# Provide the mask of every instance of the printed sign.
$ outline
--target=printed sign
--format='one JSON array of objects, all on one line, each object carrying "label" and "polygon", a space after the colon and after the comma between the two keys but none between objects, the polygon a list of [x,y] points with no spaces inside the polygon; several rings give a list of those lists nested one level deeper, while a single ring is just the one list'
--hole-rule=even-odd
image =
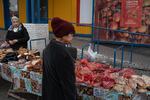
[{"label": "printed sign", "polygon": [[140,27],[142,24],[142,10],[143,0],[122,0],[122,2],[121,9],[122,7],[121,12],[121,21],[120,23],[122,27],[133,27],[131,28]]}]

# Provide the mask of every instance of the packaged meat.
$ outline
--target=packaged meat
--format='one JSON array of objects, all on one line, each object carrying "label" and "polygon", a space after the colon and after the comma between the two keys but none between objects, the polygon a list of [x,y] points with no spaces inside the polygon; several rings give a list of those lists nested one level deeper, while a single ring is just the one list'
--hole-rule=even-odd
[{"label": "packaged meat", "polygon": [[126,85],[127,81],[128,80],[122,77],[119,77],[115,79],[115,80],[117,84]]},{"label": "packaged meat", "polygon": [[145,89],[139,89],[138,92],[141,93],[146,93],[148,91]]},{"label": "packaged meat", "polygon": [[124,85],[118,84],[114,84],[116,85],[112,88],[115,90],[119,92],[123,92],[124,88]]},{"label": "packaged meat", "polygon": [[128,95],[133,93],[133,92],[132,88],[128,85],[125,85],[124,89],[123,90],[124,93]]},{"label": "packaged meat", "polygon": [[128,82],[129,85],[132,89],[136,89],[137,88],[137,84],[135,80],[131,79],[129,79]]},{"label": "packaged meat", "polygon": [[147,75],[142,75],[142,77],[141,77],[144,81],[146,85],[150,86],[150,77],[146,76]]}]

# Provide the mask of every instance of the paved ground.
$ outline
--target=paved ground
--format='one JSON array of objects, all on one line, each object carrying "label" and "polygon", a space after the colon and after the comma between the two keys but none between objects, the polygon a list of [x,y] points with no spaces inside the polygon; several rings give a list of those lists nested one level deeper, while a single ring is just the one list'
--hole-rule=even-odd
[{"label": "paved ground", "polygon": [[[139,68],[150,68],[150,48],[139,47],[135,47],[137,48],[134,48],[133,53],[133,63],[135,63],[139,65]],[[10,86],[10,83],[7,82],[1,79],[0,80],[0,100],[15,100],[12,98],[8,98],[7,96],[7,92]],[[107,44],[99,46],[99,51],[100,53],[105,55],[109,57],[113,57],[113,49],[119,46],[120,45],[115,46],[117,45],[110,45]],[[73,42],[73,46],[80,48],[82,47],[82,45],[89,43],[90,40],[87,38],[88,39],[84,38],[85,39],[81,38],[75,38]],[[128,52],[130,49],[131,48],[126,46],[125,49],[125,60],[128,60],[129,56],[129,52]],[[117,55],[118,60],[121,56],[119,55],[121,55],[121,51],[119,50],[117,54]],[[145,73],[150,75],[150,71],[148,71]],[[30,100],[34,100],[36,99],[32,99]]]}]

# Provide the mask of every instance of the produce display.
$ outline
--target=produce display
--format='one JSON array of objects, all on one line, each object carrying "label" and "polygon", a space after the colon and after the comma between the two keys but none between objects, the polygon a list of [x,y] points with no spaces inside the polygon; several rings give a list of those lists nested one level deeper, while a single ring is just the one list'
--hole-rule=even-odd
[{"label": "produce display", "polygon": [[13,66],[17,68],[17,69],[21,69],[25,71],[31,71],[35,72],[42,73],[42,60],[40,59],[34,59],[30,61],[26,61],[23,59],[19,59],[21,60],[10,62],[8,64],[9,66]]},{"label": "produce display", "polygon": [[[105,63],[103,63],[91,62],[86,59],[80,59],[82,60],[77,60],[75,64],[76,68],[75,71],[76,75],[77,87],[78,91],[79,91],[79,96],[84,97],[83,95],[81,96],[80,94],[86,94],[91,96],[91,98],[95,98],[92,100],[98,99],[99,96],[111,99],[114,98],[114,100],[117,100],[115,96],[120,94],[121,93],[125,95],[133,94],[138,93],[145,93],[150,92],[150,77],[145,75],[140,76],[135,73],[133,69],[127,68],[121,69],[117,68],[113,68],[112,66]],[[13,83],[13,89],[16,90],[20,90],[34,94],[40,96],[42,95],[42,59],[38,56],[38,52],[35,50],[29,50],[22,48],[20,48],[17,52],[18,57],[18,61],[10,61],[7,63],[2,63],[0,69],[1,67],[1,74],[2,78]],[[9,49],[2,49],[2,54],[10,52],[15,52]]]},{"label": "produce display", "polygon": [[[113,30],[121,30],[131,32],[135,32],[143,34],[150,34],[150,1],[148,0],[143,0],[143,6],[142,15],[141,17],[142,21],[140,27],[130,27],[122,26],[121,23],[121,19],[122,7],[121,9],[122,4],[122,0],[95,0],[95,26],[107,28],[109,28]],[[114,41],[131,42],[141,44],[149,44],[150,42],[150,37],[146,36],[138,35],[133,35],[129,34],[126,32],[122,32],[108,31],[94,28],[94,39],[98,40],[107,41]],[[137,15],[138,11],[134,9],[128,9],[130,10],[126,13],[131,13],[130,16],[127,17],[131,18],[137,18]],[[127,0],[129,1],[131,0]],[[125,18],[124,20],[126,20]],[[114,34],[115,33],[117,34]]]},{"label": "produce display", "polygon": [[110,65],[102,64],[94,62],[89,62],[89,61],[85,59],[81,59],[83,60],[77,61],[76,66],[76,77],[77,83],[83,83],[87,85],[87,86],[96,87],[101,87],[105,89],[114,90],[118,92],[121,92],[125,94],[131,94],[135,92],[133,91],[144,92],[148,92],[150,87],[150,77],[144,75],[142,76],[138,76],[134,71],[134,70],[128,68],[120,69],[116,68],[112,68]]},{"label": "produce display", "polygon": [[6,48],[4,49],[0,49],[0,60],[1,60],[9,53],[16,53],[18,55],[18,59],[25,59],[29,61],[29,60],[36,59],[40,58],[39,53],[37,50],[29,50],[24,48],[20,48],[18,51],[14,51],[10,48]]},{"label": "produce display", "polygon": [[18,54],[18,58],[21,59],[25,59],[29,61],[35,59],[39,59],[40,58],[39,53],[37,50],[29,50],[24,48],[20,48],[17,52]]},{"label": "produce display", "polygon": [[18,69],[23,69],[25,71],[32,71],[42,73],[42,60],[40,56],[39,57],[39,52],[36,50],[29,50],[24,48],[20,48],[18,51],[14,51],[11,49],[1,49],[0,54],[3,55],[4,55],[3,58],[7,53],[12,52],[16,52],[18,56],[16,57],[18,57],[18,61],[9,61],[8,64],[2,64],[4,65],[16,67]]},{"label": "produce display", "polygon": [[[32,93],[41,96],[42,84],[42,60],[40,56],[39,57],[39,52],[35,50],[28,50],[24,48],[21,48],[17,51],[13,51],[11,52],[16,52],[18,56],[18,61],[10,61],[7,63],[2,63],[0,69],[1,67],[1,74],[2,78],[13,83],[13,89],[16,90],[23,90],[21,91]],[[2,54],[6,54],[11,50],[7,49],[4,49],[2,53]]]}]

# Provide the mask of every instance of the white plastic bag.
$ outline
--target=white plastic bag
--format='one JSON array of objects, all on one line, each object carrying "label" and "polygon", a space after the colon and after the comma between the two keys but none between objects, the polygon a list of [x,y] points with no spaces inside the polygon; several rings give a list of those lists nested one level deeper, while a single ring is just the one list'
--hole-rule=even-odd
[{"label": "white plastic bag", "polygon": [[88,51],[88,55],[90,59],[94,60],[96,58],[97,52],[94,52],[92,49],[91,44],[89,44]]}]

